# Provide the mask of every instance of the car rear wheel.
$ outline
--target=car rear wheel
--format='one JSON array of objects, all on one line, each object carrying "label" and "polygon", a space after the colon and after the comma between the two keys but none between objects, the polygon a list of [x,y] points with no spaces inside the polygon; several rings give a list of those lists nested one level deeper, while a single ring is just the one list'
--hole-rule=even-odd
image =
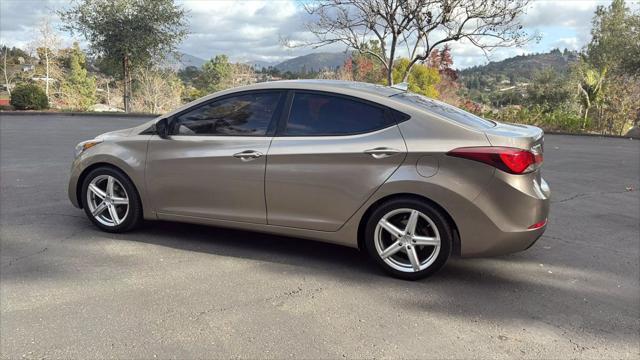
[{"label": "car rear wheel", "polygon": [[131,230],[141,222],[142,216],[141,204],[133,183],[120,171],[113,168],[105,167],[101,167],[91,171],[84,179],[82,190],[83,207],[87,216],[96,226],[105,231],[110,232],[125,232]]},{"label": "car rear wheel", "polygon": [[365,246],[370,257],[389,274],[402,279],[413,280],[424,278],[436,272],[445,264],[451,252],[452,236],[451,228],[446,219],[440,211],[426,202],[416,199],[408,198],[406,199],[396,199],[383,204],[374,211],[367,222],[365,233]]}]

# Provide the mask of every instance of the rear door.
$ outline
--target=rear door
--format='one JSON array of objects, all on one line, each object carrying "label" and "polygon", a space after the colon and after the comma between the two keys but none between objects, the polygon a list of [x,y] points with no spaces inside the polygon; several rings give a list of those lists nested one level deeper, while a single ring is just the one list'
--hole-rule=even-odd
[{"label": "rear door", "polygon": [[406,147],[394,117],[393,110],[359,99],[329,93],[297,91],[290,93],[286,108],[290,108],[289,116],[281,123],[269,149],[265,182],[268,224],[324,231],[337,231],[398,167],[406,157]]},{"label": "rear door", "polygon": [[275,121],[285,100],[281,91],[254,91],[217,98],[177,115],[172,120],[171,139],[163,139],[154,134],[149,143],[146,176],[147,188],[160,218],[164,215],[179,215],[266,224],[266,209],[264,191],[266,156],[275,128]]}]

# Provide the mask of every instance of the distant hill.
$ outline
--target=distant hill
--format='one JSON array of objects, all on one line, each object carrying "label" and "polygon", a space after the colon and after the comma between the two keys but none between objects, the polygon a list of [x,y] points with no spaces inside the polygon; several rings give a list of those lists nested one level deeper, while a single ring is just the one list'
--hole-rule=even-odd
[{"label": "distant hill", "polygon": [[283,73],[289,71],[295,73],[318,71],[326,69],[334,69],[343,65],[345,61],[350,55],[346,53],[338,53],[322,52],[318,53],[313,53],[286,60],[274,66]]},{"label": "distant hill", "polygon": [[544,69],[548,69],[558,74],[565,74],[569,69],[570,64],[578,60],[577,52],[564,50],[564,53],[556,49],[547,53],[523,55],[517,56],[496,62],[491,62],[485,65],[468,68],[460,71],[460,75],[462,80],[468,88],[495,88],[501,85],[513,85],[519,83],[527,83],[531,82],[536,73]]},{"label": "distant hill", "polygon": [[274,66],[278,64],[278,62],[273,62],[258,60],[251,60],[249,61],[243,62],[253,67],[256,71],[260,70],[263,68],[268,68]]},{"label": "distant hill", "polygon": [[199,68],[206,62],[206,60],[189,54],[184,53],[180,53],[175,56],[170,56],[162,62],[164,67],[172,69],[176,71],[184,69],[190,66],[193,66]]},{"label": "distant hill", "polygon": [[200,68],[207,60],[188,54],[184,53],[182,53],[179,61],[182,65],[185,68],[189,66],[194,66],[198,68]]}]

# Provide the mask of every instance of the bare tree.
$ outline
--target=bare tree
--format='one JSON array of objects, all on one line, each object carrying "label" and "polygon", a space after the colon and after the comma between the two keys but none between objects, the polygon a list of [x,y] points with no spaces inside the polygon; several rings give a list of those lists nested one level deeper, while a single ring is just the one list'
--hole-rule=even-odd
[{"label": "bare tree", "polygon": [[138,111],[150,113],[154,114],[166,112],[180,105],[182,86],[181,82],[173,72],[166,70],[158,70],[151,68],[141,68],[136,71],[136,78],[138,86],[134,99],[134,108]]},{"label": "bare tree", "polygon": [[[317,0],[304,6],[307,11],[315,19],[307,24],[307,29],[315,35],[316,41],[304,44],[315,48],[331,44],[341,43],[357,51],[370,54],[379,60],[386,70],[388,85],[393,84],[392,72],[394,63],[400,50],[405,50],[410,62],[403,77],[405,82],[414,63],[426,60],[433,49],[450,42],[465,40],[483,50],[485,54],[495,48],[521,45],[535,38],[526,33],[519,21],[519,16],[523,15],[530,0]],[[371,40],[378,40],[381,51],[373,51],[368,45]],[[299,46],[290,42],[290,46]]]},{"label": "bare tree", "polygon": [[5,84],[9,97],[11,97],[11,87],[10,78],[8,74],[7,62],[7,58],[9,50],[8,46],[2,45],[1,47],[3,54],[3,72],[5,83]]},{"label": "bare tree", "polygon": [[38,55],[44,58],[45,68],[45,92],[48,98],[49,96],[49,84],[51,80],[52,67],[54,67],[54,57],[55,52],[60,45],[60,40],[55,31],[51,26],[50,17],[43,17],[38,24],[36,38],[33,45]]},{"label": "bare tree", "polygon": [[252,66],[247,64],[237,63],[236,64],[232,64],[230,78],[231,76],[231,86],[233,87],[251,84],[257,82],[257,76]]}]

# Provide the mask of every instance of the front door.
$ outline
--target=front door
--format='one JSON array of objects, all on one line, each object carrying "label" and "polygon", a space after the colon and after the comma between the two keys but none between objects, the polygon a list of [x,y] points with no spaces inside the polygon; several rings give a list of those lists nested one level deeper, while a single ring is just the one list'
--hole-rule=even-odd
[{"label": "front door", "polygon": [[266,224],[266,210],[264,188],[266,157],[272,137],[274,120],[284,99],[280,91],[245,93],[217,98],[176,115],[171,122],[171,139],[163,139],[154,135],[149,142],[146,177],[147,188],[159,217],[166,214]]},{"label": "front door", "polygon": [[406,156],[406,146],[399,130],[388,109],[356,99],[323,93],[296,91],[292,103],[289,117],[273,140],[267,157],[266,190],[268,224],[324,231],[337,231],[393,173],[400,165]]}]

